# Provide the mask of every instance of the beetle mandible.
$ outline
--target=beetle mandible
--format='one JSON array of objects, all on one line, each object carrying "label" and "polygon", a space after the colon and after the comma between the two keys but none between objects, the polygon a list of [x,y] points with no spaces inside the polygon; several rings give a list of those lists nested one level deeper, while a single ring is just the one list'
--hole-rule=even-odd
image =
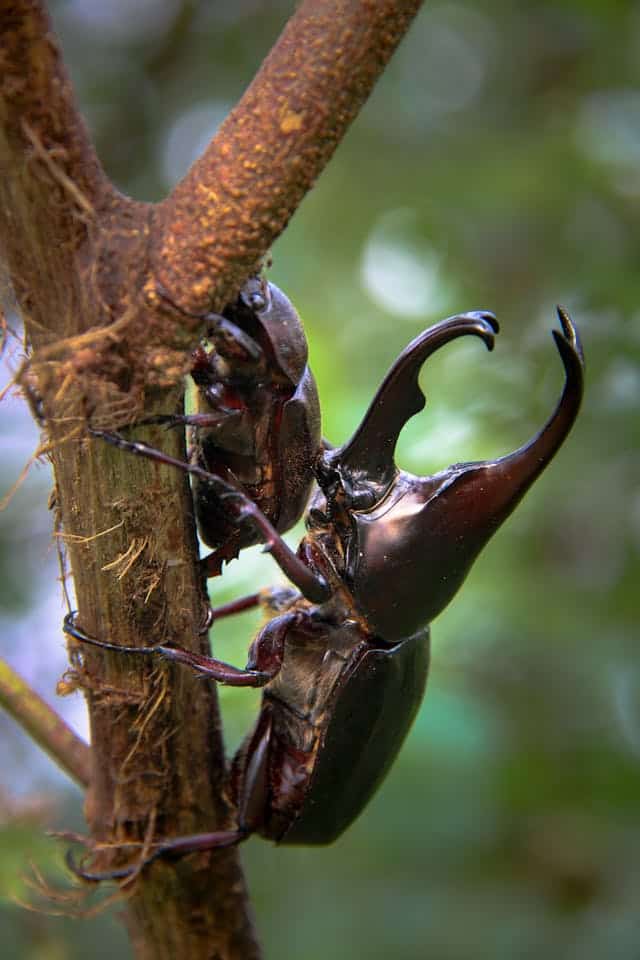
[{"label": "beetle mandible", "polygon": [[[260,276],[252,276],[245,282],[236,300],[226,306],[221,314],[210,313],[200,316],[206,325],[205,340],[193,353],[190,374],[197,388],[197,413],[182,415],[162,415],[150,418],[143,423],[191,427],[194,441],[192,459],[199,467],[225,480],[247,495],[280,533],[287,531],[301,517],[311,492],[314,464],[321,446],[319,402],[315,382],[307,363],[307,342],[298,314],[283,292]],[[194,484],[195,511],[201,540],[214,551],[203,561],[208,577],[219,574],[223,563],[235,559],[241,549],[259,542],[255,526],[231,520],[210,484],[196,477]],[[158,295],[176,309],[180,310],[161,289]]]},{"label": "beetle mandible", "polygon": [[[70,613],[64,630],[79,641],[126,653],[156,656],[182,663],[221,683],[264,687],[262,704],[256,725],[233,758],[229,786],[238,819],[233,829],[162,840],[142,864],[90,873],[68,861],[78,874],[88,880],[121,879],[158,858],[235,845],[254,832],[280,843],[320,844],[332,842],[358,816],[390,767],[408,731],[425,689],[429,662],[429,622],[445,608],[462,583],[480,550],[511,512],[560,447],[576,419],[583,393],[584,363],[580,339],[567,313],[558,307],[561,330],[552,331],[565,371],[565,384],[555,410],[539,434],[511,454],[492,461],[456,464],[430,477],[417,477],[396,468],[395,446],[404,424],[425,405],[417,377],[425,360],[444,344],[462,335],[477,335],[491,350],[499,327],[491,313],[478,312],[458,315],[433,326],[412,341],[393,364],[351,440],[338,449],[324,451],[317,471],[319,488],[308,509],[306,534],[294,555],[258,508],[242,493],[193,464],[181,466],[207,483],[246,521],[252,523],[298,591],[276,589],[262,601],[275,613],[254,639],[245,670],[173,646],[124,647],[87,636]],[[163,454],[144,445],[101,432],[96,433],[124,449],[167,462]],[[219,609],[222,616],[247,606],[246,599]]]}]

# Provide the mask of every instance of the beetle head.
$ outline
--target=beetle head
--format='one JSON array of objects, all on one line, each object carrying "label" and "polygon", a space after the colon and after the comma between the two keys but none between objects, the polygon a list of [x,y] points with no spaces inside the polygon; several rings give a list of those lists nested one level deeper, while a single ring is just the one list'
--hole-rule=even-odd
[{"label": "beetle head", "polygon": [[375,632],[390,643],[410,635],[442,611],[460,587],[478,553],[511,512],[560,447],[576,419],[583,392],[584,361],[578,334],[565,310],[557,308],[562,330],[552,332],[565,369],[565,384],[556,409],[540,433],[513,453],[496,460],[454,465],[431,477],[415,477],[396,468],[393,455],[398,435],[407,420],[425,404],[416,378],[424,359],[446,341],[464,333],[476,333],[491,347],[496,326],[490,314],[471,314],[445,321],[415,339],[392,367],[353,438],[345,446],[327,455],[332,471],[339,473],[347,501],[350,491],[356,491],[351,506],[351,523],[346,539],[345,579],[353,594],[357,606]]},{"label": "beetle head", "polygon": [[281,290],[261,276],[256,275],[249,278],[243,286],[236,301],[225,308],[224,315],[264,345],[267,340],[267,353],[270,357],[270,361],[294,386],[299,383],[306,367],[308,352],[307,343],[300,319],[293,305]]}]

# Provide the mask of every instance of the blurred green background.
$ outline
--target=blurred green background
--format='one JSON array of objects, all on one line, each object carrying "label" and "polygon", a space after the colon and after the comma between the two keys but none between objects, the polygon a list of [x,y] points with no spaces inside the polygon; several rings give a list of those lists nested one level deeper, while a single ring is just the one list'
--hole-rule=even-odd
[{"label": "blurred green background", "polygon": [[[621,0],[471,0],[427,5],[332,162],[274,249],[271,278],[286,290],[304,319],[322,402],[324,433],[335,444],[347,438],[388,366],[405,344],[430,322],[473,307],[495,310],[503,329],[492,356],[477,341],[456,343],[430,362],[422,377],[429,407],[405,430],[399,459],[403,467],[427,474],[456,461],[498,456],[515,448],[545,421],[561,390],[562,369],[549,333],[557,301],[567,306],[580,327],[588,362],[588,397],[576,428],[557,459],[479,560],[461,593],[433,627],[433,666],[427,695],[412,733],[384,786],[353,828],[331,848],[286,850],[253,838],[242,851],[267,958],[441,960],[536,958],[635,960],[640,956],[640,665],[639,635],[640,469],[640,6]],[[162,198],[186,169],[247,85],[293,8],[292,2],[143,0],[59,0],[51,8],[78,94],[106,169],[122,190],[144,201]],[[63,885],[59,846],[42,838],[45,827],[81,828],[80,798],[4,717],[0,717],[0,954],[5,958],[55,960],[130,955],[120,925],[109,916],[76,922],[25,912],[11,898],[29,898],[23,879],[31,859],[56,885]],[[47,470],[35,470],[0,520],[1,652],[50,698],[64,663],[59,592],[46,503]],[[36,440],[15,400],[2,418],[4,488],[10,486]],[[252,550],[230,569],[214,595],[221,602],[275,578],[271,561]],[[253,694],[221,690],[230,750],[247,730],[258,701]],[[254,627],[249,617],[216,633],[216,653],[241,665]],[[78,696],[61,705],[82,729],[83,703]]]}]

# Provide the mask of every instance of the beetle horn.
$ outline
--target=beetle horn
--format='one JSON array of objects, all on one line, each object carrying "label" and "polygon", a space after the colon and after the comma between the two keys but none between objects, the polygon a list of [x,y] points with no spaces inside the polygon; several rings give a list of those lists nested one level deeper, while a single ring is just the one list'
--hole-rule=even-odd
[{"label": "beetle horn", "polygon": [[375,485],[389,485],[396,472],[394,454],[399,435],[410,418],[422,410],[425,404],[425,397],[418,383],[419,372],[427,358],[445,344],[461,336],[474,335],[482,339],[489,350],[493,349],[495,336],[499,330],[498,323],[492,313],[475,311],[445,319],[422,333],[408,345],[393,364],[375,395],[361,423],[348,443],[328,455],[329,462],[347,474],[363,476]]},{"label": "beetle horn", "polygon": [[574,424],[583,394],[584,361],[579,337],[566,311],[558,309],[562,330],[552,332],[565,369],[565,381],[561,397],[550,419],[536,436],[513,453],[496,460],[455,464],[431,477],[416,477],[401,472],[389,496],[356,516],[357,537],[353,540],[352,555],[358,558],[356,567],[352,561],[352,585],[359,609],[364,613],[373,631],[390,643],[431,621],[447,606],[464,580],[478,554],[554,456]]},{"label": "beetle horn", "polygon": [[561,396],[551,417],[535,437],[512,453],[493,461],[457,465],[450,468],[454,490],[460,499],[459,509],[451,509],[460,513],[460,533],[472,540],[479,538],[480,544],[486,542],[495,530],[509,515],[561,446],[573,426],[579,410],[583,394],[585,364],[582,347],[578,334],[567,312],[561,307],[556,307],[562,330],[552,330],[553,336],[565,369],[565,382]]},{"label": "beetle horn", "polygon": [[552,331],[565,371],[565,381],[559,401],[552,415],[536,436],[512,453],[493,461],[455,464],[428,482],[438,481],[435,493],[427,498],[425,516],[428,520],[431,547],[440,558],[443,575],[438,590],[433,591],[434,615],[445,607],[457,590],[479,552],[514,509],[557,452],[573,426],[581,404],[584,382],[584,356],[578,333],[566,311],[559,306],[557,310],[562,329]]}]

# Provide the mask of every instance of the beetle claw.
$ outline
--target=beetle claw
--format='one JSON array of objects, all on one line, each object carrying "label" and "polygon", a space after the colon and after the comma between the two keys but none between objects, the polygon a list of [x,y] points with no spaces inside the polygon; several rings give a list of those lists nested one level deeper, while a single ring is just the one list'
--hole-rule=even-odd
[{"label": "beetle claw", "polygon": [[83,866],[83,862],[87,857],[91,856],[91,852],[86,852],[78,864],[73,856],[73,852],[70,847],[66,852],[65,857],[65,863],[67,867],[77,878],[89,883],[97,883],[112,880],[126,880],[137,874],[142,867],[149,861],[144,859],[139,865],[104,871],[93,871],[85,870]]}]

